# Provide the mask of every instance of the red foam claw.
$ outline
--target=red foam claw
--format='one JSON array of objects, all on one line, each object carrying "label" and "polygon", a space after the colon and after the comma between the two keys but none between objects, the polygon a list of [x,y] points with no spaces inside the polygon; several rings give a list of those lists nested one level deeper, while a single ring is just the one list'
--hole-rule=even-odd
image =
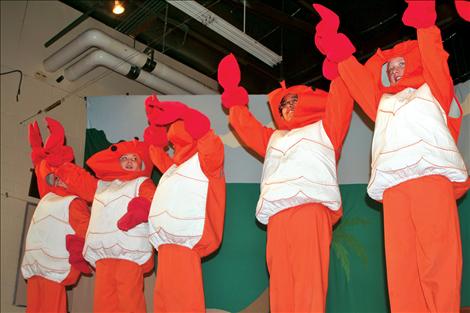
[{"label": "red foam claw", "polygon": [[62,146],[57,148],[56,148],[52,151],[46,156],[46,160],[49,165],[54,167],[58,167],[63,164],[67,162],[71,162],[74,158],[74,155],[73,148],[69,146]]},{"label": "red foam claw", "polygon": [[325,59],[322,66],[322,71],[325,78],[329,80],[332,80],[339,76],[337,63],[336,63],[332,61],[327,58],[325,58]]},{"label": "red foam claw", "polygon": [[165,101],[159,103],[156,110],[149,116],[150,123],[160,126],[167,125],[179,119],[182,119],[187,109],[186,105],[180,102],[176,101]]},{"label": "red foam claw", "polygon": [[222,104],[225,108],[229,109],[234,106],[238,106],[236,105],[242,106],[247,105],[249,100],[248,95],[248,94],[245,88],[241,87],[235,87],[237,88],[227,90],[222,93],[221,100]]},{"label": "red foam claw", "polygon": [[[346,59],[355,52],[355,48],[347,37],[343,34],[338,32],[339,25],[340,21],[338,16],[334,12],[320,4],[314,4],[313,6],[320,16],[321,20],[317,25],[314,40],[316,46],[320,52],[328,57],[332,61],[336,63]],[[326,71],[332,74],[332,72],[327,69]]]},{"label": "red foam claw", "polygon": [[402,20],[405,25],[416,28],[426,28],[434,25],[436,20],[435,1],[431,0],[406,0],[408,6],[403,15]]},{"label": "red foam claw", "polygon": [[152,95],[146,98],[144,103],[147,117],[151,115],[155,110],[156,108],[160,103],[156,95],[154,94],[152,94]]},{"label": "red foam claw", "polygon": [[37,147],[39,148],[33,148],[31,152],[31,158],[34,166],[37,166],[46,156],[46,155],[42,147],[41,148]]},{"label": "red foam claw", "polygon": [[320,52],[324,55],[328,54],[326,53],[328,52],[324,43],[324,36],[322,35],[318,32],[316,32],[314,38],[315,45]]},{"label": "red foam claw", "polygon": [[184,126],[187,132],[196,140],[204,136],[210,129],[210,120],[205,115],[198,111],[193,109],[188,108],[187,112],[185,113],[184,122]]},{"label": "red foam claw", "polygon": [[164,147],[168,145],[168,140],[166,131],[165,127],[161,126],[157,126],[151,125],[145,129],[144,134],[144,140],[147,144],[156,146],[160,147]]},{"label": "red foam claw", "polygon": [[127,212],[119,219],[117,225],[120,230],[127,231],[133,228],[142,223],[147,222],[150,209],[152,203],[147,199],[143,197],[134,197],[128,204]]},{"label": "red foam claw", "polygon": [[76,235],[70,234],[66,236],[66,248],[69,253],[69,263],[74,267],[81,272],[90,275],[91,271],[89,267],[82,254],[83,248],[85,243],[84,239]]},{"label": "red foam claw", "polygon": [[33,148],[42,148],[42,146],[43,144],[41,135],[37,121],[32,122],[34,123],[29,124],[28,133],[29,131],[29,138],[30,146]]},{"label": "red foam claw", "polygon": [[327,52],[326,54],[329,59],[334,62],[338,63],[346,59],[352,55],[356,50],[354,46],[351,42],[347,36],[342,33],[339,33],[334,35],[325,37],[322,41],[323,46]]},{"label": "red foam claw", "polygon": [[240,82],[241,76],[239,65],[234,55],[233,54],[229,54],[222,59],[219,63],[218,68],[218,81],[221,86],[225,89],[229,89],[234,88],[238,86]]},{"label": "red foam claw", "polygon": [[31,154],[31,159],[33,163],[34,166],[37,166],[46,156],[45,152],[43,148],[43,144],[41,134],[38,125],[37,121],[32,122],[34,123],[29,124],[28,131],[29,135],[29,139],[30,145],[32,149]]},{"label": "red foam claw", "polygon": [[63,146],[64,142],[65,135],[63,126],[57,121],[49,117],[45,118],[47,126],[50,132],[50,134],[45,143],[44,147],[46,151],[49,151],[60,146]]},{"label": "red foam claw", "polygon": [[462,18],[468,22],[470,22],[470,1],[462,0],[455,0],[455,3],[456,9],[458,13]]},{"label": "red foam claw", "polygon": [[331,10],[320,4],[313,4],[313,7],[321,17],[321,21],[317,24],[316,28],[316,32],[322,34],[333,33],[337,33],[339,27],[340,21],[338,15],[336,14]]},{"label": "red foam claw", "polygon": [[90,267],[86,261],[83,256],[76,255],[74,256],[70,256],[69,258],[69,262],[71,265],[72,266],[80,272],[86,275],[88,275],[92,273],[92,271],[90,268]]},{"label": "red foam claw", "polygon": [[66,235],[66,248],[69,253],[75,253],[79,252],[81,253],[83,249],[85,241],[84,238],[78,236],[73,234],[70,234]]}]

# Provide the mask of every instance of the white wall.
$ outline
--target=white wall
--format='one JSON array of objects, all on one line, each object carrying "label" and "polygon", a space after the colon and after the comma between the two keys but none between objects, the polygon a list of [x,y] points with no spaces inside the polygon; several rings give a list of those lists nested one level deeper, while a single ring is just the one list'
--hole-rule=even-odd
[{"label": "white wall", "polygon": [[[1,196],[1,312],[24,312],[24,308],[19,308],[12,305],[25,205],[25,200],[36,200],[27,198],[31,174],[29,170],[32,166],[29,156],[30,151],[27,135],[27,123],[20,125],[20,121],[60,99],[65,97],[64,103],[52,111],[48,115],[62,122],[65,128],[68,144],[74,148],[77,163],[81,164],[83,159],[86,119],[85,103],[82,96],[96,95],[151,94],[151,89],[104,69],[95,70],[74,83],[64,81],[59,84],[54,81],[61,73],[45,73],[41,61],[78,34],[91,27],[100,28],[122,41],[132,44],[131,40],[91,19],[87,20],[66,36],[47,49],[43,44],[82,13],[56,1],[1,1],[1,72],[17,69],[23,70],[24,75],[19,102],[16,102],[16,94],[19,78],[18,74],[1,75],[1,84]],[[43,121],[44,114],[40,114],[37,118],[44,138],[48,133]],[[36,71],[43,71],[49,78],[40,81],[33,76]],[[76,89],[80,89],[76,94],[70,95]],[[95,81],[100,76],[105,76]]]}]

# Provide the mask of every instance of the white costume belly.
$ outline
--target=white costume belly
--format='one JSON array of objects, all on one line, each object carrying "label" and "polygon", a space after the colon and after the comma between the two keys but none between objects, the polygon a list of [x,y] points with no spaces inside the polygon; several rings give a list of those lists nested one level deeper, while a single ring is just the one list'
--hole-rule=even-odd
[{"label": "white costume belly", "polygon": [[69,257],[69,253],[66,249],[66,235],[75,233],[69,222],[69,208],[71,203],[77,196],[69,196],[63,197],[50,192],[41,199],[36,208],[27,234],[25,251],[21,268],[24,279],[37,275],[56,282],[62,282],[68,275],[70,271]]},{"label": "white costume belly", "polygon": [[271,216],[283,210],[306,203],[320,203],[332,210],[338,210],[341,206],[341,200],[336,173],[336,165],[334,148],[323,127],[322,121],[289,131],[276,130],[270,139],[265,159],[261,184],[261,192],[256,211],[257,220],[266,225]]},{"label": "white costume belly", "polygon": [[148,240],[149,231],[148,227],[148,223],[142,223],[126,232],[120,230],[117,226],[117,222],[127,211],[127,206],[130,200],[139,195],[139,187],[148,177],[140,177],[131,181],[122,181],[118,180],[110,181],[99,181],[91,212],[91,217],[86,237],[84,251],[84,257],[91,265],[95,266],[96,261],[105,258],[109,258],[129,260],[141,265],[148,261],[152,254],[152,248]]},{"label": "white costume belly", "polygon": [[200,166],[198,154],[196,154],[178,166],[174,165],[167,170],[163,175],[160,180],[154,196],[150,212],[149,221],[151,234],[150,241],[157,250],[160,244],[176,244],[192,248],[200,239],[203,233],[206,211],[206,207],[208,187],[208,179],[203,172]]},{"label": "white costume belly", "polygon": [[384,191],[402,182],[412,179],[430,175],[439,175],[446,176],[450,181],[461,182],[465,181],[468,176],[464,162],[448,129],[446,115],[437,101],[433,96],[427,84],[423,84],[419,89],[408,88],[394,95],[384,94],[381,98],[377,115],[372,146],[372,155],[371,176],[368,187],[368,193],[374,200],[382,200]]}]

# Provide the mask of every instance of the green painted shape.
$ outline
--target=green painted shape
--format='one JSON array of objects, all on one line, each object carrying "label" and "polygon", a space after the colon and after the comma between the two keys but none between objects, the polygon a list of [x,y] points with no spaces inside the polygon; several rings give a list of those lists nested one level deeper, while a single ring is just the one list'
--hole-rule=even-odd
[{"label": "green painted shape", "polygon": [[[92,155],[100,151],[108,148],[112,143],[108,141],[106,135],[104,131],[92,128],[90,129],[86,129],[85,145],[84,160],[88,160]],[[84,168],[91,172],[91,169],[85,164]]]},{"label": "green painted shape", "polygon": [[461,307],[470,306],[470,196],[468,192],[465,196],[458,201],[459,209],[460,230],[461,234],[461,239],[463,254],[463,271],[462,275],[461,296]]},{"label": "green painted shape", "polygon": [[346,256],[347,262],[349,266],[349,279],[341,258],[332,248],[330,254],[329,285],[327,297],[327,312],[388,312],[388,300],[386,284],[383,236],[383,227],[381,205],[368,198],[365,184],[340,185],[343,204],[343,217],[335,227],[332,240],[337,240],[335,234],[343,233],[354,239],[342,241]]},{"label": "green painted shape", "polygon": [[221,247],[216,254],[211,256],[203,262],[203,271],[206,307],[222,309],[232,312],[236,312],[245,308],[255,300],[268,287],[268,274],[265,260],[266,238],[266,232],[263,226],[255,220],[255,210],[259,195],[259,184],[227,184],[227,193],[224,235]]}]

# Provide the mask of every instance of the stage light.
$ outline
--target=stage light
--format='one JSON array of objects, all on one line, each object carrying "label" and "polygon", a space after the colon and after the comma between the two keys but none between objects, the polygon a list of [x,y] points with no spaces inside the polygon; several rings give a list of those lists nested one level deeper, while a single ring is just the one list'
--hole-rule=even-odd
[{"label": "stage light", "polygon": [[183,0],[184,1],[172,0],[168,0],[167,2],[203,24],[246,51],[272,67],[282,61],[282,57],[266,47],[254,39],[223,19],[195,1]]},{"label": "stage light", "polygon": [[121,2],[116,0],[113,8],[112,12],[117,15],[122,14],[125,10],[125,9]]}]

